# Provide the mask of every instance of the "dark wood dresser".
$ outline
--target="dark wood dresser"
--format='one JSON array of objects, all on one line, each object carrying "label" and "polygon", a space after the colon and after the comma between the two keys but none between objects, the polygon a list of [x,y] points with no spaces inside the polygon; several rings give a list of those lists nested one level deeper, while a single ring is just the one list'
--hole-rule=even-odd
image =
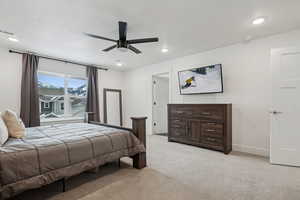
[{"label": "dark wood dresser", "polygon": [[230,153],[232,149],[232,104],[168,104],[168,140],[197,146],[207,148],[224,152],[226,154]]}]

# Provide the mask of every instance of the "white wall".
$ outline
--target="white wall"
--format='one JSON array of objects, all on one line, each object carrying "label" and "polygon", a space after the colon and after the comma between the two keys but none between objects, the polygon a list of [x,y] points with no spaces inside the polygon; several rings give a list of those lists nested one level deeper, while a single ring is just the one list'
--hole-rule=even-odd
[{"label": "white wall", "polygon": [[61,62],[56,61],[52,60],[43,59],[39,59],[39,61],[38,70],[44,72],[49,72],[59,74],[63,74],[73,76],[73,77],[84,78],[86,77],[86,68],[83,66]]},{"label": "white wall", "polygon": [[20,108],[20,94],[21,82],[22,66],[21,68],[22,59],[20,55],[12,54],[8,52],[8,49],[2,48],[0,46],[0,112],[5,110],[6,109],[10,109],[19,112]]},{"label": "white wall", "polygon": [[[255,40],[248,43],[243,43],[230,46],[188,56],[140,68],[126,73],[125,80],[125,118],[127,127],[131,125],[129,118],[132,116],[148,116],[147,131],[149,135],[152,131],[151,120],[152,122],[151,90],[151,84],[152,75],[165,72],[170,72],[170,103],[233,103],[233,149],[261,155],[268,155],[269,148],[270,122],[269,110],[271,99],[271,95],[270,80],[271,76],[270,71],[270,49],[300,45],[300,30],[281,34],[266,38]],[[223,63],[224,89],[224,94],[190,95],[183,96],[179,94],[177,74],[179,70],[218,63]]]},{"label": "white wall", "polygon": [[[19,113],[20,111],[20,103],[22,66],[22,55],[9,53],[7,48],[0,47],[0,106],[0,112],[6,109],[11,109]],[[103,88],[123,89],[123,79],[122,72],[119,72],[111,70],[107,71],[103,71],[99,70],[98,74],[99,82],[99,99],[100,103],[101,121],[103,118]],[[76,65],[53,61],[42,59],[40,59],[39,66],[39,70],[44,71],[69,74],[75,76],[81,77],[85,75],[85,67],[83,67]]]},{"label": "white wall", "polygon": [[[100,71],[98,72],[99,86],[99,94],[100,108],[101,120],[102,122],[104,118],[103,115],[103,90],[104,88],[115,89],[120,89],[122,90],[123,102],[123,108],[124,106],[124,77],[123,72],[109,70],[107,71]],[[123,112],[123,117],[124,115],[124,110]]]}]

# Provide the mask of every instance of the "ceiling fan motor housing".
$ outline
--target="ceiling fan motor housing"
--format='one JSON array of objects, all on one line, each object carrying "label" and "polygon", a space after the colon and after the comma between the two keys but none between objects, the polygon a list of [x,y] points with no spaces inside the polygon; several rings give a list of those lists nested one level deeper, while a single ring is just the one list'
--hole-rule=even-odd
[{"label": "ceiling fan motor housing", "polygon": [[128,48],[128,44],[127,41],[123,41],[119,40],[117,42],[117,48]]}]

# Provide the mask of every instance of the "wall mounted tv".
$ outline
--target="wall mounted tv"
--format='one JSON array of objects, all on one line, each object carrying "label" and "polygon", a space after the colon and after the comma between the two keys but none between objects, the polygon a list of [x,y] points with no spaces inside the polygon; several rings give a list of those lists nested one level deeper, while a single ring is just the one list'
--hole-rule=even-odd
[{"label": "wall mounted tv", "polygon": [[220,64],[215,64],[217,65],[213,65],[196,68],[191,69],[178,72],[179,81],[180,93],[181,94],[183,95],[188,94],[201,94],[218,93],[222,93],[223,91],[222,65]]}]

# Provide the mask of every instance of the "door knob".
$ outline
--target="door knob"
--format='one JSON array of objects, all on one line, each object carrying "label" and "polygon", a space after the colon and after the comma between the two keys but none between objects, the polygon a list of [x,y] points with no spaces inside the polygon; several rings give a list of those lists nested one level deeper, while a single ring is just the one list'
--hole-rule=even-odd
[{"label": "door knob", "polygon": [[275,111],[271,111],[270,113],[275,115],[278,114],[282,114],[282,112],[274,110]]}]

